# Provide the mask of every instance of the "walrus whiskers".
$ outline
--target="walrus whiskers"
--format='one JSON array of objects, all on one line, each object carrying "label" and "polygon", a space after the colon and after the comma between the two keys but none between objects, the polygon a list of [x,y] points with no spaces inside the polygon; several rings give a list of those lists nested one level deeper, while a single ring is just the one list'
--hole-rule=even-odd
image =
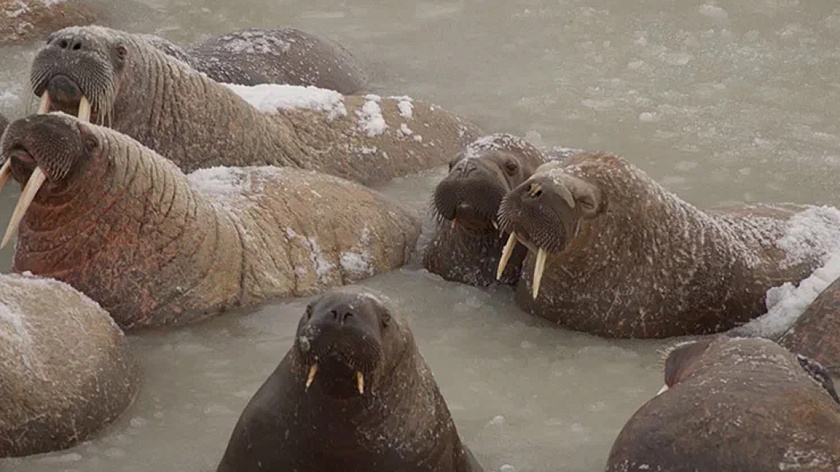
[{"label": "walrus whiskers", "polygon": [[[46,180],[46,176],[40,167],[36,167],[33,171],[19,198],[8,225],[6,232],[0,245],[0,249],[5,247],[13,234],[15,234],[22,219],[38,191]],[[79,106],[78,118],[85,122],[89,122],[91,113],[90,103],[87,98],[83,96],[80,101]],[[48,92],[45,90],[41,98],[37,114],[45,114],[49,112],[51,101]],[[0,190],[8,179],[11,172],[10,167],[11,158],[7,158],[7,160],[0,172]]]}]

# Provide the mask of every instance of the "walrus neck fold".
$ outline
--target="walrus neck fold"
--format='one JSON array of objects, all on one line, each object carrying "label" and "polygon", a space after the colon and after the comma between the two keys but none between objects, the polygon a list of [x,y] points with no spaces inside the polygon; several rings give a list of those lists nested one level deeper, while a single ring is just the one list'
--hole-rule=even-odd
[{"label": "walrus neck fold", "polygon": [[203,315],[193,301],[203,297],[202,307],[231,305],[240,295],[240,285],[223,285],[211,275],[223,265],[226,271],[236,270],[243,265],[238,233],[233,223],[206,200],[196,197],[183,175],[170,163],[158,156],[140,157],[149,151],[133,141],[113,133],[98,132],[103,154],[88,165],[85,176],[54,195],[42,192],[27,212],[21,225],[14,261],[14,272],[28,271],[64,281],[98,301],[124,329],[161,324],[171,324],[176,314],[181,316],[180,323]]},{"label": "walrus neck fold", "polygon": [[[218,165],[256,165],[265,164],[303,168],[317,167],[312,163],[303,161],[278,142],[295,142],[292,131],[280,122],[266,120],[262,113],[229,90],[198,72],[185,63],[163,53],[143,41],[127,35],[125,41],[130,41],[132,57],[121,77],[115,105],[113,128],[130,135],[173,161],[185,173]],[[232,148],[230,143],[242,142],[241,133],[247,134],[252,140],[247,151]],[[240,155],[244,153],[271,156],[272,161],[258,163]],[[277,136],[287,136],[287,140],[278,140]]]}]

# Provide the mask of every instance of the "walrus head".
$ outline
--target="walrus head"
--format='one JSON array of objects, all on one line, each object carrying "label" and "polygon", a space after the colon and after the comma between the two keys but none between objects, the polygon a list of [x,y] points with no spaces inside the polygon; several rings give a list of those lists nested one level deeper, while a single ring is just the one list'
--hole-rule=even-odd
[{"label": "walrus head", "polygon": [[539,151],[515,136],[504,134],[497,134],[481,138],[459,153],[449,164],[449,173],[436,187],[433,200],[433,211],[442,220],[450,221],[453,228],[460,227],[472,233],[492,232],[499,229],[495,218],[504,195],[530,177],[540,162]]},{"label": "walrus head", "polygon": [[579,234],[580,226],[583,221],[596,218],[604,212],[606,200],[599,187],[583,179],[564,172],[562,164],[553,162],[540,165],[533,175],[506,195],[500,205],[498,215],[499,227],[510,234],[509,240],[503,251],[497,274],[502,274],[517,241],[525,245],[531,251],[537,254],[533,287],[533,298],[537,296],[548,253],[559,253],[565,250]]},{"label": "walrus head", "polygon": [[127,36],[106,28],[94,26],[64,28],[49,35],[46,45],[38,52],[31,67],[30,84],[35,94],[45,101],[50,111],[62,111],[69,114],[92,117],[94,122],[105,124],[109,118],[122,85],[124,72],[132,58],[132,50],[136,49],[134,44]]},{"label": "walrus head", "polygon": [[408,335],[396,315],[381,297],[369,291],[343,288],[322,295],[309,303],[300,321],[293,347],[303,368],[300,372],[301,388],[308,391],[312,388],[317,388],[327,396],[339,399],[347,399],[365,395],[387,379],[408,345]]},{"label": "walrus head", "polygon": [[100,149],[100,142],[90,128],[85,126],[90,116],[89,111],[80,110],[79,121],[62,114],[44,115],[49,108],[49,97],[44,93],[37,115],[17,121],[7,127],[0,143],[1,155],[7,157],[0,169],[0,191],[11,175],[19,182],[26,183],[12,216],[0,246],[4,247],[15,232],[26,211],[41,187],[47,182],[50,187],[62,185],[78,162],[88,160]]}]

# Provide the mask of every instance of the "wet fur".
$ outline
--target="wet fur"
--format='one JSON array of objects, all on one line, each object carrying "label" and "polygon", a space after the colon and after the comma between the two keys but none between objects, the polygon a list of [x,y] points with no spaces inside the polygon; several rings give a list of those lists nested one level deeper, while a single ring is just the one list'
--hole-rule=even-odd
[{"label": "wet fur", "polygon": [[771,341],[758,338],[738,339],[721,336],[709,341],[709,346],[700,354],[684,359],[679,382],[668,391],[650,400],[636,412],[623,428],[613,446],[608,461],[607,472],[653,471],[684,472],[710,472],[727,471],[762,472],[772,470],[794,470],[834,471],[840,464],[840,406],[825,388],[804,369],[797,357]]},{"label": "wet fur", "polygon": [[[384,98],[378,103],[387,126],[383,135],[369,136],[362,128],[361,115],[368,99],[360,96],[343,97],[347,115],[331,118],[324,112],[307,109],[279,110],[275,115],[260,112],[228,88],[206,77],[182,62],[161,52],[139,35],[98,27],[67,28],[54,35],[54,41],[83,39],[101,49],[121,43],[128,49],[124,69],[116,75],[119,91],[113,103],[100,103],[95,96],[89,97],[95,109],[111,112],[112,120],[107,121],[114,129],[130,136],[173,161],[185,172],[216,166],[276,165],[316,170],[370,185],[387,181],[395,177],[444,164],[479,134],[476,127],[436,107],[419,101],[413,101],[412,119],[401,117],[397,99]],[[33,67],[33,81],[50,69],[50,64],[36,56]],[[400,129],[403,124],[412,132],[408,135]]]},{"label": "wet fur", "polygon": [[[91,125],[85,127],[101,142],[101,157],[88,159],[72,173],[67,183],[49,192],[49,183],[41,189],[22,221],[13,265],[16,272],[27,271],[65,281],[101,304],[124,329],[182,324],[237,306],[250,305],[272,298],[310,295],[329,287],[351,283],[401,266],[407,261],[419,234],[419,218],[416,212],[391,201],[379,193],[347,181],[309,171],[269,167],[232,169],[221,182],[227,193],[209,195],[195,185],[195,180],[207,179],[214,171],[187,178],[170,162],[130,138],[108,129]],[[43,118],[64,120],[70,126],[78,126],[76,118],[53,114]],[[28,132],[42,135],[37,127]]]},{"label": "wet fur", "polygon": [[786,282],[798,282],[819,266],[827,256],[826,241],[812,239],[813,247],[802,259],[786,261],[787,253],[776,243],[787,231],[789,220],[802,211],[818,207],[790,205],[754,205],[703,212],[664,189],[644,173],[618,156],[600,153],[577,155],[568,167],[558,170],[598,186],[604,194],[605,213],[591,220],[581,220],[578,236],[573,238],[565,250],[548,256],[540,294],[535,302],[531,297],[531,283],[535,254],[529,253],[515,299],[522,308],[571,329],[608,337],[654,338],[720,332],[765,313],[765,291]]}]

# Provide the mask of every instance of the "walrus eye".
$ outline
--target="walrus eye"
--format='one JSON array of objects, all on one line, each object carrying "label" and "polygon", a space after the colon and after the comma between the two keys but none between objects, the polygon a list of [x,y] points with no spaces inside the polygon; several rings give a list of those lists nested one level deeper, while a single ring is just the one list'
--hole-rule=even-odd
[{"label": "walrus eye", "polygon": [[306,307],[306,311],[305,312],[307,321],[311,320],[311,318],[313,314],[313,309],[311,305]]},{"label": "walrus eye", "polygon": [[127,53],[127,49],[124,45],[120,44],[116,46],[116,52],[117,56],[119,59],[123,59],[126,57]]},{"label": "walrus eye", "polygon": [[518,170],[518,166],[516,162],[514,161],[508,161],[505,165],[505,169],[508,174],[512,176],[516,174]]},{"label": "walrus eye", "polygon": [[94,150],[98,147],[98,142],[95,137],[89,136],[85,138],[85,148],[86,148],[88,152],[90,152]]},{"label": "walrus eye", "polygon": [[390,324],[391,320],[391,318],[390,314],[386,312],[382,315],[381,320],[382,326],[383,328],[387,328]]}]

